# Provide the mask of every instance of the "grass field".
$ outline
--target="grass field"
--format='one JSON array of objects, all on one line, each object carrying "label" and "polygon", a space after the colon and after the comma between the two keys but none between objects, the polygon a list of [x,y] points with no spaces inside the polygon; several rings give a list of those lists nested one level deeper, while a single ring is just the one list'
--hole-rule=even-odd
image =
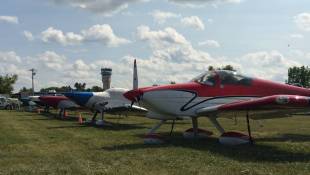
[{"label": "grass field", "polygon": [[[77,125],[77,121],[63,121],[55,119],[50,115],[46,115],[24,112],[5,111],[1,110],[0,115],[0,174],[161,174],[206,174],[210,175],[227,174],[231,175],[236,174],[277,174],[281,175],[290,174],[310,174],[310,117],[297,117],[263,121],[263,127],[258,122],[252,121],[253,134],[257,143],[253,146],[232,147],[220,145],[216,138],[218,134],[205,118],[199,120],[200,128],[207,128],[217,133],[212,138],[201,140],[187,140],[182,138],[182,132],[191,127],[190,121],[183,121],[177,122],[173,136],[169,138],[170,125],[164,125],[159,131],[168,137],[167,144],[155,146],[144,145],[142,138],[147,129],[154,125],[156,121],[139,117],[131,117],[119,119],[108,116],[108,121],[116,123],[111,127],[98,128],[94,127]],[[245,121],[239,119],[236,126],[230,119],[223,119],[219,121],[229,130],[246,131]]]}]

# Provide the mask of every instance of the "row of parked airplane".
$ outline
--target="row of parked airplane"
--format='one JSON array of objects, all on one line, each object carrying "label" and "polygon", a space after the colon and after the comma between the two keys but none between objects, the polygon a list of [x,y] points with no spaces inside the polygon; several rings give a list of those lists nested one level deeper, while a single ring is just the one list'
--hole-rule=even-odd
[{"label": "row of parked airplane", "polygon": [[[60,109],[60,117],[64,114],[66,109],[72,109],[80,107],[87,108],[95,113],[91,121],[96,124],[96,117],[99,112],[104,122],[104,113],[115,114],[143,115],[151,119],[155,119],[160,121],[145,135],[144,143],[163,143],[164,138],[155,132],[169,120],[179,120],[190,119],[192,122],[192,127],[184,132],[184,136],[193,138],[210,136],[212,132],[202,129],[198,127],[198,119],[201,117],[207,117],[221,135],[219,139],[220,143],[232,145],[237,145],[247,143],[253,143],[249,119],[258,120],[287,117],[297,113],[305,113],[310,111],[310,90],[305,88],[288,85],[261,79],[248,77],[232,71],[218,70],[207,71],[196,77],[189,82],[176,84],[138,88],[138,82],[137,65],[134,61],[133,90],[118,88],[112,88],[102,92],[69,92],[62,94],[65,96],[40,96],[39,100],[52,107]],[[248,129],[248,135],[238,132],[227,132],[217,120],[222,117],[230,118],[237,117],[242,117],[246,118]]]}]

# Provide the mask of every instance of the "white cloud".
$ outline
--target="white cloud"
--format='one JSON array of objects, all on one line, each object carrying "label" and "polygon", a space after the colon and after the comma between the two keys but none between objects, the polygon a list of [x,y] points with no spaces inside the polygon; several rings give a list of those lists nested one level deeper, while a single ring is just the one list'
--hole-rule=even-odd
[{"label": "white cloud", "polygon": [[222,47],[221,46],[218,41],[212,40],[205,40],[207,41],[199,42],[198,45],[201,46],[205,46],[213,48],[211,47],[216,48]]},{"label": "white cloud", "polygon": [[123,44],[129,43],[130,41],[126,39],[116,36],[113,31],[110,25],[106,24],[101,25],[97,24],[85,30],[82,30],[80,34],[77,34],[72,32],[64,33],[63,31],[50,27],[46,30],[41,33],[41,37],[42,41],[47,42],[54,42],[59,43],[65,46],[68,45],[74,45],[79,44],[83,42],[100,42],[107,46],[114,47]]},{"label": "white cloud", "polygon": [[25,38],[29,41],[33,41],[34,39],[34,37],[32,33],[28,31],[23,31],[23,34]]},{"label": "white cloud", "polygon": [[306,31],[310,31],[310,13],[302,13],[298,14],[298,15],[294,17],[294,20],[298,27],[302,30]]},{"label": "white cloud", "polygon": [[206,21],[209,21],[207,22],[211,24],[215,21],[214,20],[210,18]]},{"label": "white cloud", "polygon": [[290,59],[286,57],[281,53],[278,51],[273,50],[269,52],[265,51],[250,53],[245,55],[238,59],[234,60],[240,63],[242,67],[243,72],[247,73],[253,76],[277,81],[284,82],[287,77],[287,71],[289,67],[296,66],[301,66],[301,64],[293,59]]},{"label": "white cloud", "polygon": [[188,17],[185,17],[181,19],[181,22],[184,26],[189,27],[196,28],[194,29],[200,30],[204,30],[205,28],[204,24],[201,19],[197,16],[192,16]]},{"label": "white cloud", "polygon": [[216,7],[218,3],[219,4],[226,4],[224,3],[233,4],[238,4],[242,2],[244,0],[169,0],[169,1],[180,5],[184,5],[188,7],[201,7],[207,4],[208,4],[212,5]]},{"label": "white cloud", "polygon": [[58,54],[52,51],[47,51],[43,53],[38,55],[38,59],[41,61],[44,66],[52,70],[57,70],[59,71],[66,66],[63,65],[65,65],[66,57],[62,55],[58,55]]},{"label": "white cloud", "polygon": [[60,4],[69,4],[70,6],[85,10],[92,12],[101,14],[108,15],[108,16],[123,10],[127,8],[130,3],[141,2],[147,1],[145,0],[53,0],[55,3]]},{"label": "white cloud", "polygon": [[[187,81],[203,71],[206,70],[207,66],[213,64],[218,65],[210,55],[206,52],[201,51],[194,49],[189,41],[187,41],[185,37],[179,33],[173,28],[169,27],[159,31],[152,30],[147,26],[141,26],[137,28],[137,34],[139,39],[148,43],[152,50],[152,54],[147,58],[137,58],[139,67],[139,72],[144,72],[141,76],[141,81],[143,85],[159,84],[166,83],[170,81],[182,82]],[[123,59],[128,64],[132,64],[133,58],[132,56],[128,56]]]},{"label": "white cloud", "polygon": [[[164,30],[152,31],[148,26],[143,26],[144,30],[138,29],[138,33],[143,36],[140,39],[147,42],[152,48],[152,52],[150,56],[146,58],[137,58],[140,75],[141,84],[146,85],[167,83],[170,81],[182,82],[187,81],[202,72],[206,70],[209,65],[216,67],[221,67],[228,64],[232,65],[239,70],[248,75],[281,82],[284,82],[287,76],[287,69],[292,66],[298,66],[302,65],[300,61],[286,57],[281,53],[277,51],[264,51],[245,54],[246,55],[237,58],[225,57],[213,57],[208,53],[194,48],[188,40],[174,29],[170,28],[170,30],[175,31],[169,33]],[[132,64],[134,57],[128,56],[123,59],[127,63],[124,65]],[[175,40],[166,38],[174,38],[175,36],[179,36],[176,38],[183,38],[181,42],[176,42]],[[168,45],[167,40],[170,41]]]},{"label": "white cloud", "polygon": [[106,24],[100,25],[96,24],[98,25],[95,25],[86,30],[84,30],[81,32],[83,37],[85,41],[99,41],[109,46],[117,46],[123,44],[129,43],[130,41],[126,39],[116,36],[113,31],[110,25]]},{"label": "white cloud", "polygon": [[1,52],[0,50],[0,59],[1,63],[7,63],[5,62],[14,63],[19,63],[21,62],[21,58],[13,51],[5,52]]},{"label": "white cloud", "polygon": [[67,45],[80,44],[83,39],[84,38],[80,35],[72,33],[74,32],[69,32],[64,34],[61,30],[55,29],[52,27],[50,27],[41,33],[42,38],[42,41],[47,42],[55,42],[59,43],[63,45]]},{"label": "white cloud", "polygon": [[18,18],[19,17],[13,16],[0,16],[0,23],[1,21],[4,22],[15,24],[18,24],[19,23]]},{"label": "white cloud", "polygon": [[151,15],[157,23],[161,24],[165,23],[167,19],[171,18],[175,18],[180,17],[180,15],[170,12],[166,12],[158,10],[153,11],[152,13],[150,13]]},{"label": "white cloud", "polygon": [[162,48],[168,46],[172,44],[186,44],[190,43],[185,39],[185,37],[177,32],[174,28],[168,27],[163,30],[155,31],[151,31],[149,27],[147,26],[139,26],[137,29],[137,35],[140,40],[149,41],[152,45],[152,47],[158,47]]},{"label": "white cloud", "polygon": [[305,37],[301,34],[296,34],[298,33],[294,34],[291,34],[290,37],[292,38],[301,39]]}]

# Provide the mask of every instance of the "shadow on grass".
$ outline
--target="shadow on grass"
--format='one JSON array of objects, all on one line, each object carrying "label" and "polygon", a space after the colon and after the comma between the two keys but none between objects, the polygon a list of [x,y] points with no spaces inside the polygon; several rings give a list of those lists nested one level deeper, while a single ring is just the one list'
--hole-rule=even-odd
[{"label": "shadow on grass", "polygon": [[204,151],[208,151],[218,155],[228,157],[232,159],[244,162],[310,162],[310,153],[298,152],[291,152],[288,150],[284,150],[280,149],[276,146],[260,143],[260,140],[256,140],[256,143],[253,145],[229,146],[222,145],[219,143],[217,138],[212,137],[205,139],[184,139],[181,135],[181,133],[178,133],[177,136],[169,137],[165,144],[155,145],[146,145],[142,143],[130,144],[116,145],[109,147],[102,147],[102,149],[109,151],[118,151],[127,150],[146,149],[154,148],[173,147],[182,147],[187,148]]},{"label": "shadow on grass", "polygon": [[125,130],[139,129],[143,129],[146,128],[137,124],[128,124],[112,123],[108,123],[109,125],[100,126],[91,124],[87,124],[79,125],[63,126],[49,127],[46,129],[55,129],[72,128],[78,128],[78,127],[82,128],[87,127],[91,127],[106,130],[118,131]]},{"label": "shadow on grass", "polygon": [[310,141],[310,135],[302,134],[282,134],[277,136],[271,137],[258,138],[255,140],[259,141],[266,142],[284,142],[288,141],[293,142],[305,142]]}]

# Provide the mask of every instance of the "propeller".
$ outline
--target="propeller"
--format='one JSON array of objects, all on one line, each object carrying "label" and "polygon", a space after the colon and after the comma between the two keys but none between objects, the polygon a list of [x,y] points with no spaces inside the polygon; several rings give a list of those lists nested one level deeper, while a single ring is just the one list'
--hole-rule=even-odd
[{"label": "propeller", "polygon": [[[138,77],[137,66],[136,59],[134,60],[133,75],[133,90],[131,90],[131,91],[139,89],[138,88]],[[138,96],[134,99],[133,98],[130,106],[131,107],[133,106],[135,102],[138,102],[139,107],[140,105],[140,103],[139,102],[141,98],[140,99],[140,95]]]},{"label": "propeller", "polygon": [[138,89],[138,76],[137,69],[136,58],[134,61],[133,76],[133,90],[134,90]]}]

